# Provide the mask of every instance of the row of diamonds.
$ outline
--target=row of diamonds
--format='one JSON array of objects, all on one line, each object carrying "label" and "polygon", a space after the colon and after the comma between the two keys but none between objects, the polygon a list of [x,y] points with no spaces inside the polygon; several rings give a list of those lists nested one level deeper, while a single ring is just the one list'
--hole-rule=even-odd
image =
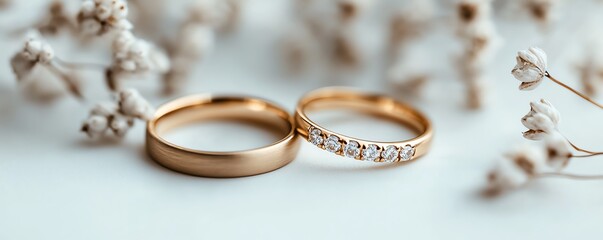
[{"label": "row of diamonds", "polygon": [[337,136],[332,134],[327,136],[318,129],[309,127],[308,141],[313,144],[330,152],[343,155],[347,157],[367,161],[379,161],[381,160],[385,162],[408,161],[414,156],[415,150],[413,146],[409,145],[399,148],[393,145],[389,145],[384,147],[378,146],[374,144],[363,146],[357,142],[352,140],[346,143]]}]

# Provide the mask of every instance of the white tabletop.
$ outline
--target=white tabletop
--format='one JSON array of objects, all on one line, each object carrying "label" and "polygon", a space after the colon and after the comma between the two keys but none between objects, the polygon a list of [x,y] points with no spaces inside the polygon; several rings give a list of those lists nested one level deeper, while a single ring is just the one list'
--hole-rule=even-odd
[{"label": "white tabletop", "polygon": [[[188,176],[170,171],[153,162],[144,152],[144,124],[139,122],[120,144],[95,143],[77,130],[94,102],[108,98],[101,76],[93,71],[87,73],[85,94],[88,100],[82,104],[69,96],[53,103],[37,104],[27,100],[17,87],[7,61],[0,65],[0,239],[403,239],[594,239],[602,234],[603,198],[603,181],[577,181],[558,179],[538,180],[519,190],[496,199],[482,199],[477,192],[485,183],[485,174],[496,158],[513,146],[527,142],[520,135],[524,129],[519,120],[529,109],[528,102],[544,97],[557,106],[562,115],[561,129],[571,140],[586,148],[602,151],[603,113],[572,94],[548,82],[531,92],[517,91],[518,82],[510,74],[516,51],[538,44],[550,53],[550,71],[572,86],[580,86],[573,64],[585,31],[569,23],[589,20],[603,6],[581,2],[574,5],[566,4],[560,17],[568,21],[558,23],[548,35],[537,32],[533,22],[500,16],[497,25],[505,42],[488,71],[488,104],[482,111],[471,111],[463,108],[464,88],[451,66],[456,44],[448,25],[441,25],[419,45],[434,46],[429,56],[438,74],[428,85],[423,99],[411,102],[432,119],[435,126],[435,138],[432,151],[425,157],[409,165],[383,167],[382,165],[350,160],[321,151],[304,141],[298,158],[286,167],[264,175],[232,179],[213,179]],[[289,12],[284,1],[266,1],[248,0],[239,32],[217,41],[217,48],[195,71],[193,79],[181,95],[206,92],[251,94],[271,99],[293,110],[297,100],[304,92],[327,85],[348,85],[384,92],[386,88],[379,76],[380,29],[373,27],[359,39],[367,56],[365,69],[344,81],[333,83],[318,73],[294,78],[283,73],[279,57],[279,40],[288,24],[284,20]],[[174,132],[173,139],[194,144],[231,144],[236,147],[254,146],[271,138],[246,127],[216,124],[209,127],[195,127],[189,132]],[[0,13],[0,29],[4,32],[33,18],[42,8],[41,1],[20,1],[15,9]],[[377,125],[370,119],[358,118],[340,125],[333,123],[340,131],[362,131],[358,134],[375,134],[394,138],[402,135],[393,125]],[[78,49],[63,39],[51,39],[58,56],[108,63],[108,53],[98,55],[101,50]],[[566,171],[585,174],[603,173],[603,158],[574,160]],[[127,83],[136,87],[156,105],[169,100],[156,94],[159,85],[154,78]],[[0,40],[0,59],[7,59],[19,49],[22,40],[3,36]],[[223,136],[238,136],[231,142]]]}]

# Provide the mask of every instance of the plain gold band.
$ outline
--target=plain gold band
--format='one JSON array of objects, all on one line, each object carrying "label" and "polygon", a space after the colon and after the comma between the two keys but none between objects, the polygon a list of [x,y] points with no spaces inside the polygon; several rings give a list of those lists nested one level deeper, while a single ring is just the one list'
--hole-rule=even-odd
[{"label": "plain gold band", "polygon": [[[295,158],[299,149],[299,143],[295,129],[294,121],[291,115],[281,107],[268,101],[253,97],[194,95],[174,100],[160,107],[152,120],[147,123],[146,146],[148,154],[157,162],[163,166],[172,170],[196,176],[211,177],[240,177],[261,174],[275,170],[288,164]],[[283,132],[284,137],[278,141],[268,146],[244,151],[216,152],[190,149],[170,143],[161,137],[162,133],[176,127],[190,123],[217,118],[224,118],[241,120],[251,123],[264,124],[273,128],[277,128]]]},{"label": "plain gold band", "polygon": [[[329,87],[316,90],[306,94],[298,103],[295,115],[297,130],[301,136],[320,148],[331,151],[338,155],[350,157],[355,159],[379,162],[397,162],[413,160],[426,154],[430,147],[433,131],[429,119],[415,109],[392,98],[377,94],[373,94],[349,88],[335,87]],[[411,139],[392,142],[370,141],[340,134],[327,129],[319,125],[308,118],[305,111],[347,108],[369,113],[392,119],[414,130],[419,135]],[[386,161],[381,155],[388,146],[396,147],[398,156],[395,160]],[[363,154],[370,145],[379,150],[379,157],[373,160],[363,158]],[[346,145],[351,142],[356,142],[359,150],[355,153],[353,145],[346,156]],[[331,135],[335,141],[331,141],[327,146],[327,141]],[[314,131],[314,142],[310,133]],[[403,159],[403,154],[409,157]],[[339,148],[336,147],[339,142]]]}]

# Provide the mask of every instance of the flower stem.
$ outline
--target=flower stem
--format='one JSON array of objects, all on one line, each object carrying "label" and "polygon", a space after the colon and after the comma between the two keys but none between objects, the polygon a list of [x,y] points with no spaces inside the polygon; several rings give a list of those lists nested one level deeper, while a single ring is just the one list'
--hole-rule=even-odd
[{"label": "flower stem", "polygon": [[603,180],[603,175],[580,175],[568,173],[547,172],[546,172],[544,173],[540,173],[535,176],[536,177],[542,177],[540,178],[549,177],[555,177],[572,179],[577,180]]},{"label": "flower stem", "polygon": [[572,88],[551,76],[549,72],[547,72],[549,71],[545,72],[545,76],[552,81],[579,96],[585,100],[597,106],[602,109],[603,109],[603,105],[599,104],[589,97]]},{"label": "flower stem", "polygon": [[576,150],[580,152],[587,153],[592,155],[596,155],[603,154],[603,153],[599,152],[595,152],[583,149],[579,147],[574,144],[568,139],[566,137],[567,142]]},{"label": "flower stem", "polygon": [[78,63],[68,62],[61,59],[57,57],[55,57],[56,62],[60,65],[69,68],[83,68],[98,69],[102,70],[106,69],[107,66],[101,64],[95,63]]},{"label": "flower stem", "polygon": [[51,72],[61,79],[65,84],[69,92],[73,95],[79,100],[83,100],[83,96],[80,88],[76,82],[67,74],[62,71],[52,64],[48,64],[44,66]]}]

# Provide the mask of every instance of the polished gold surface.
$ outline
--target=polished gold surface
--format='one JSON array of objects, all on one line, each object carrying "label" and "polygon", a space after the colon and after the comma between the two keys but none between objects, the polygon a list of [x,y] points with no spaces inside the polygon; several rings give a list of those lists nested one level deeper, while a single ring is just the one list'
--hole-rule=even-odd
[{"label": "polished gold surface", "polygon": [[[304,138],[311,142],[310,131],[315,130],[320,133],[313,136],[322,136],[322,144],[317,144],[318,140],[312,143],[322,149],[329,150],[338,155],[345,156],[345,146],[349,143],[354,141],[358,143],[359,153],[355,156],[353,151],[348,152],[348,156],[357,160],[362,160],[380,162],[392,162],[409,161],[425,155],[429,150],[433,132],[430,121],[421,113],[410,106],[388,97],[382,95],[369,93],[349,88],[332,87],[315,90],[302,97],[297,106],[295,115],[296,127],[299,134]],[[391,142],[366,140],[344,135],[327,129],[308,119],[307,112],[312,111],[322,111],[332,109],[351,109],[370,114],[374,114],[378,116],[391,119],[410,128],[418,134],[415,138]],[[375,145],[379,153],[379,157],[373,160],[366,159],[362,156],[370,145]],[[398,155],[394,161],[390,158],[386,159],[381,155],[388,146],[394,146]],[[341,144],[339,148],[327,148],[327,139],[332,135],[337,141],[332,142]],[[403,153],[408,157],[404,159]]]},{"label": "polished gold surface", "polygon": [[[262,99],[252,97],[195,95],[174,100],[160,107],[157,111],[153,120],[149,121],[147,126],[146,143],[147,152],[154,160],[163,166],[172,170],[196,176],[213,177],[239,177],[260,174],[275,170],[291,162],[296,156],[299,149],[299,141],[294,126],[294,121],[290,114],[281,107]],[[223,152],[219,152],[191,149],[176,145],[165,140],[161,136],[172,129],[188,124],[213,119],[234,119],[244,121],[251,124],[261,124],[282,132],[282,138],[271,145],[250,150]]]}]

